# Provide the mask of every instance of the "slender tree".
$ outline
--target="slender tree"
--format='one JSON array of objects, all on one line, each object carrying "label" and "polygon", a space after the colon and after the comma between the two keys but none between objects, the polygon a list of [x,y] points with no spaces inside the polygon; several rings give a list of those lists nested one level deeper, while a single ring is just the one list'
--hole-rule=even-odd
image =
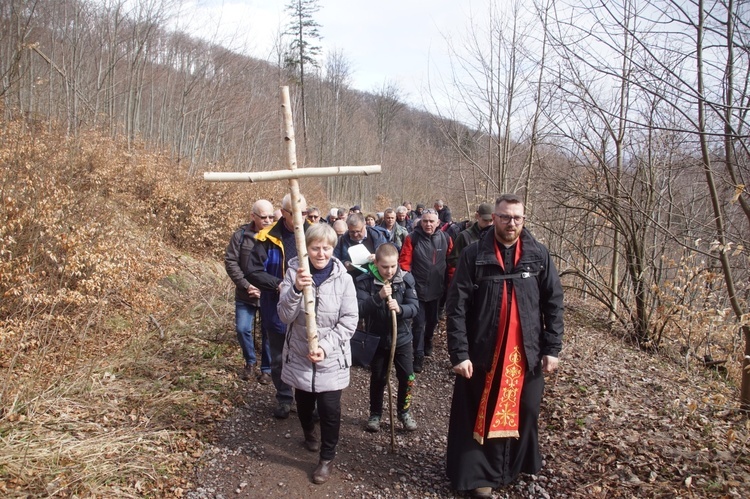
[{"label": "slender tree", "polygon": [[319,65],[316,57],[320,55],[321,47],[317,44],[321,38],[319,30],[321,26],[313,17],[319,10],[318,0],[292,0],[286,7],[291,19],[285,34],[292,37],[285,60],[286,68],[293,70],[299,82],[300,92],[300,103],[302,118],[303,144],[305,151],[307,146],[307,110],[305,96],[305,77],[310,65],[317,69]]}]

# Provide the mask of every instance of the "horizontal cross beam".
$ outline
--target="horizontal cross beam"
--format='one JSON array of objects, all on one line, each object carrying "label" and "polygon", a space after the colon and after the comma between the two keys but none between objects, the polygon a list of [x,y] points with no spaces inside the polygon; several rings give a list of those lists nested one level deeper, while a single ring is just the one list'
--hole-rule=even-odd
[{"label": "horizontal cross beam", "polygon": [[306,168],[291,170],[285,170],[254,172],[204,172],[204,180],[211,182],[263,182],[275,180],[294,179],[316,177],[341,176],[354,175],[372,175],[381,173],[381,165],[367,165],[365,166],[340,166],[328,167]]}]

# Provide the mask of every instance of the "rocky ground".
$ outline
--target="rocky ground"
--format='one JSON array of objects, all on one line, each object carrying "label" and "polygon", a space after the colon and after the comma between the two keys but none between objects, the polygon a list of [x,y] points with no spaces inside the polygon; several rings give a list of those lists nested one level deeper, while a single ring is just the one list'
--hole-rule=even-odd
[{"label": "rocky ground", "polygon": [[[513,485],[494,491],[495,497],[750,497],[750,455],[747,418],[732,409],[738,394],[714,374],[699,370],[692,371],[628,347],[600,328],[592,327],[593,319],[581,311],[568,311],[566,344],[560,371],[548,378],[540,425],[540,437],[545,466],[537,476],[523,476]],[[395,452],[391,451],[390,427],[386,423],[376,435],[363,430],[367,418],[369,371],[354,367],[350,387],[344,391],[342,431],[332,479],[324,485],[312,485],[311,476],[318,456],[303,449],[301,428],[294,412],[288,420],[276,420],[270,415],[275,405],[273,386],[245,382],[244,404],[218,425],[215,441],[206,446],[192,482],[195,486],[185,494],[191,499],[249,497],[460,497],[449,485],[444,472],[445,447],[453,379],[441,329],[433,358],[429,358],[423,373],[417,376],[413,411],[420,428],[409,434],[396,422]]]}]

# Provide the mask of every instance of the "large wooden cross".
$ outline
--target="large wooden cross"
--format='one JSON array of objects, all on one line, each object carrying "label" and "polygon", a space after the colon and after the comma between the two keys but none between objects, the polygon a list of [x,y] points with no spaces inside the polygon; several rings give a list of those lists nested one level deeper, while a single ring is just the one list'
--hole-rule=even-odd
[{"label": "large wooden cross", "polygon": [[[356,175],[380,174],[381,170],[381,165],[326,167],[297,169],[296,149],[292,114],[288,86],[281,86],[281,103],[283,114],[285,140],[288,170],[260,172],[204,172],[204,180],[214,182],[232,181],[237,182],[261,182],[288,179],[291,197],[295,239],[300,265],[306,272],[310,272],[303,225],[304,219],[302,214],[299,184],[299,178]],[[303,290],[304,307],[306,318],[307,335],[309,351],[313,352],[318,347],[318,339],[312,286],[306,286]]]}]

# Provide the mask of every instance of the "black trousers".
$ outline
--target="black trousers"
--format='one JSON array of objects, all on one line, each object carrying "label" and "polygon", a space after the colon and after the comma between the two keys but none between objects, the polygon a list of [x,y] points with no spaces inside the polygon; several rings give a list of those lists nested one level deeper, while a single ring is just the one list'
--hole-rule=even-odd
[{"label": "black trousers", "polygon": [[431,301],[419,301],[419,309],[418,313],[413,319],[412,324],[414,357],[424,357],[424,350],[425,344],[431,344],[433,339],[435,329],[438,323],[439,298]]},{"label": "black trousers", "polygon": [[283,365],[282,357],[285,338],[284,334],[269,332],[268,334],[271,356],[271,375],[273,383],[276,389],[276,398],[278,403],[291,405],[293,400],[293,392],[292,387],[283,382],[281,378],[281,374]]},{"label": "black trousers", "polygon": [[336,447],[339,439],[341,419],[341,400],[342,390],[314,393],[296,389],[294,391],[298,415],[303,431],[313,431],[315,426],[313,412],[317,403],[321,433],[320,460],[332,460],[336,454]]},{"label": "black trousers", "polygon": [[[397,403],[397,410],[399,415],[406,413],[410,409],[412,397],[411,393],[415,378],[413,370],[413,351],[411,342],[395,348],[394,363],[398,382]],[[371,370],[370,383],[370,415],[382,416],[384,393],[387,381],[387,373],[390,350],[378,348],[370,365]]]}]

